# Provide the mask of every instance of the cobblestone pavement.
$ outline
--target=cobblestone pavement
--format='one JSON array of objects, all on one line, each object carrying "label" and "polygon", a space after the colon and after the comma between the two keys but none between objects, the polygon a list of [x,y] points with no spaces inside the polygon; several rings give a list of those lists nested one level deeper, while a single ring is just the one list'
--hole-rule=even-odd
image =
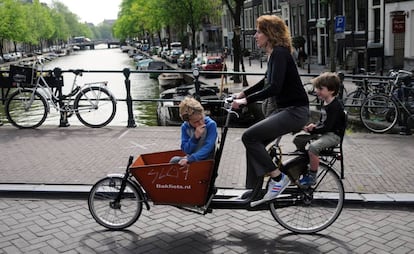
[{"label": "cobblestone pavement", "polygon": [[[327,229],[313,235],[298,235],[290,233],[275,222],[269,211],[252,212],[241,210],[216,210],[204,216],[187,212],[168,206],[152,206],[150,211],[144,210],[139,220],[125,231],[109,231],[97,224],[90,216],[85,198],[73,199],[60,198],[56,195],[41,199],[28,195],[11,197],[3,193],[10,191],[43,186],[58,185],[68,190],[78,185],[89,186],[109,173],[120,173],[124,171],[129,156],[174,149],[178,149],[179,127],[140,127],[136,128],[112,127],[93,129],[73,126],[66,128],[43,126],[36,130],[20,130],[5,124],[0,131],[0,253],[199,253],[399,253],[414,253],[413,235],[414,231],[414,167],[413,160],[414,154],[413,137],[387,134],[348,133],[344,140],[345,172],[344,184],[347,200],[369,200],[374,202],[349,202],[336,222]],[[240,140],[243,129],[230,129],[227,139],[216,185],[220,187],[243,189],[245,174],[244,148]],[[283,150],[292,149],[291,136],[282,138]],[[248,72],[265,72],[255,63],[251,68],[245,62]],[[228,88],[238,91],[242,87],[234,85]],[[256,77],[249,79],[249,84],[254,84]]]},{"label": "cobblestone pavement", "polygon": [[327,229],[313,235],[295,235],[284,229],[275,222],[269,211],[253,212],[238,210],[216,210],[205,216],[186,212],[167,206],[152,206],[150,211],[144,210],[139,220],[125,231],[109,231],[100,226],[94,221],[89,213],[86,200],[59,200],[51,199],[33,200],[2,198],[0,202],[0,253],[158,253],[298,253],[414,253],[413,235],[414,221],[414,208],[380,208],[346,207],[336,222]]},{"label": "cobblestone pavement", "polygon": [[[45,126],[35,130],[19,130],[10,126],[2,126],[0,133],[0,164],[2,169],[0,173],[0,183],[53,184],[83,184],[90,185],[109,173],[123,173],[130,155],[137,156],[141,154],[179,149],[179,127],[140,127],[136,128],[110,127],[95,129],[72,126],[68,128]],[[345,175],[344,184],[347,193],[382,194],[408,193],[414,195],[414,166],[412,158],[414,158],[414,136],[406,136],[387,134],[349,133],[344,140]],[[219,170],[219,176],[216,183],[218,187],[235,188],[244,188],[246,168],[245,153],[244,147],[240,139],[244,129],[230,128],[228,134]],[[283,150],[288,151],[293,151],[292,136],[287,134],[282,140]]]}]

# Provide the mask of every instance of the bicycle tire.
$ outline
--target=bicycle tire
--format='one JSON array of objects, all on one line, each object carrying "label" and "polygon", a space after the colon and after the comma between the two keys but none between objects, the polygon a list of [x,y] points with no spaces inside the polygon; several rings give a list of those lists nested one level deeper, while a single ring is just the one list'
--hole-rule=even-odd
[{"label": "bicycle tire", "polygon": [[345,195],[343,185],[341,179],[335,171],[325,163],[321,161],[316,185],[307,189],[302,189],[295,185],[290,186],[273,202],[269,204],[271,214],[276,221],[284,228],[296,233],[307,234],[315,233],[325,229],[335,222],[341,213],[343,208]]},{"label": "bicycle tire", "polygon": [[123,179],[122,177],[107,177],[98,181],[90,190],[88,198],[88,207],[91,214],[97,223],[109,229],[116,230],[120,230],[128,227],[137,221],[141,214],[143,206],[141,201],[143,200],[135,185],[127,179],[125,190],[119,203],[119,204],[112,203],[117,197],[120,190]]},{"label": "bicycle tire", "polygon": [[5,104],[5,108],[6,116],[9,122],[16,127],[22,129],[36,128],[42,125],[46,119],[48,114],[48,102],[39,92],[28,89],[19,89],[12,93]]},{"label": "bicycle tire", "polygon": [[399,115],[399,111],[396,103],[393,99],[388,96],[384,95],[374,95],[366,99],[361,106],[360,113],[360,119],[364,126],[369,130],[375,133],[384,133],[390,130],[394,127],[397,122]]},{"label": "bicycle tire", "polygon": [[366,97],[362,90],[356,90],[349,93],[349,95],[345,97],[344,102],[344,104],[347,109],[347,111],[349,115],[358,116],[360,111],[360,108],[362,104]]},{"label": "bicycle tire", "polygon": [[110,123],[113,119],[115,115],[116,111],[116,100],[110,92],[106,89],[101,87],[96,86],[92,86],[81,90],[75,99],[74,104],[74,109],[76,113],[77,117],[81,123],[88,127],[94,128],[98,128],[103,127]]}]

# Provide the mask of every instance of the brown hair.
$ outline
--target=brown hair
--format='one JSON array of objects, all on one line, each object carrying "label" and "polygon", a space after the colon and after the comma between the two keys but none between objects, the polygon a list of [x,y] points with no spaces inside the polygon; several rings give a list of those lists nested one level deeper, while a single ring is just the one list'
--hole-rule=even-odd
[{"label": "brown hair", "polygon": [[188,121],[191,115],[197,114],[201,114],[204,115],[204,109],[199,101],[192,97],[187,97],[183,99],[179,105],[179,114],[183,121]]},{"label": "brown hair", "polygon": [[273,47],[278,46],[282,46],[288,48],[292,52],[293,49],[291,36],[288,28],[284,21],[280,17],[273,15],[262,15],[257,18],[257,29],[259,30],[267,36],[269,41]]},{"label": "brown hair", "polygon": [[322,87],[326,87],[329,91],[334,91],[333,96],[336,96],[338,93],[340,85],[340,80],[339,76],[335,73],[331,72],[324,72],[317,77],[311,80],[312,83],[316,88],[321,89]]}]

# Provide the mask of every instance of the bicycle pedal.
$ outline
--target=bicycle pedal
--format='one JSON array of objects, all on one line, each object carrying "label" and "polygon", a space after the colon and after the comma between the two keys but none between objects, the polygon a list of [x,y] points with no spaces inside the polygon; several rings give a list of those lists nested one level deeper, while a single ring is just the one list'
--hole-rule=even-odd
[{"label": "bicycle pedal", "polygon": [[255,207],[262,204],[267,202],[272,200],[263,199],[259,199],[261,200],[254,201],[250,203],[250,207]]}]

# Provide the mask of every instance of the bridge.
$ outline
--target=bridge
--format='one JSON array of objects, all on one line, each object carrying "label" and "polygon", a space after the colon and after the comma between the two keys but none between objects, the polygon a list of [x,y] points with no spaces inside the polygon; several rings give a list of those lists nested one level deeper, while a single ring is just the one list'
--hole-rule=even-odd
[{"label": "bridge", "polygon": [[91,50],[95,49],[95,45],[102,44],[107,44],[107,47],[110,48],[114,45],[114,46],[118,46],[120,45],[120,41],[115,39],[105,40],[91,40],[87,39],[89,40],[75,40],[69,45],[73,48],[78,47],[80,50],[91,49]]}]

